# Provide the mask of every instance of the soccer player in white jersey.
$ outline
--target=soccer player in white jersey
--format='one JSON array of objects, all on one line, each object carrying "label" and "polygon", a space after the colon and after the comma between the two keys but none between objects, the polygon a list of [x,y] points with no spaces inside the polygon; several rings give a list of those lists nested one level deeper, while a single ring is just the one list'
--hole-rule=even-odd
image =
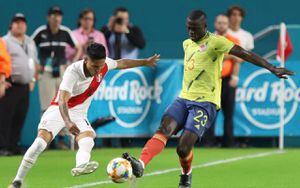
[{"label": "soccer player in white jersey", "polygon": [[71,175],[76,176],[91,173],[95,171],[98,167],[98,163],[95,161],[90,161],[91,156],[90,154],[94,144],[95,132],[91,126],[87,119],[87,111],[90,105],[93,96],[107,72],[112,69],[125,69],[142,66],[155,66],[160,57],[159,55],[155,55],[146,59],[140,59],[136,60],[128,59],[113,60],[106,57],[105,48],[100,44],[94,43],[88,46],[85,59],[74,63],[68,67],[64,74],[58,93],[52,101],[50,106],[43,115],[39,124],[37,137],[25,154],[18,170],[17,174],[10,187],[15,188],[20,188],[24,178],[39,156],[62,128],[66,126],[69,129],[70,133],[74,135],[79,148],[76,155],[76,167],[71,170]]}]

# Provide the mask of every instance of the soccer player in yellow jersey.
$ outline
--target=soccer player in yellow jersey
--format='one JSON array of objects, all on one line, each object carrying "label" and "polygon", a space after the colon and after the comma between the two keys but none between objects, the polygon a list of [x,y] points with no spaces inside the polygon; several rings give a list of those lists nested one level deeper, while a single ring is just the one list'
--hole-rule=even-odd
[{"label": "soccer player in yellow jersey", "polygon": [[200,10],[193,10],[187,18],[186,24],[190,38],[183,42],[183,47],[185,55],[184,60],[184,67],[183,86],[179,96],[168,108],[162,118],[161,125],[155,134],[146,144],[142,152],[139,161],[125,152],[122,157],[130,161],[133,169],[133,174],[137,177],[141,177],[146,166],[152,158],[159,154],[164,148],[169,138],[180,130],[183,130],[177,148],[177,152],[182,169],[182,172],[179,184],[180,188],[191,187],[193,151],[192,150],[195,143],[201,139],[206,131],[214,121],[217,112],[220,108],[221,80],[221,71],[224,54],[228,53],[236,56],[256,65],[267,69],[280,78],[287,78],[286,75],[292,75],[292,72],[284,68],[279,68],[275,67],[259,56],[236,45],[224,37],[215,35],[207,31],[207,27],[206,16],[204,12]]}]

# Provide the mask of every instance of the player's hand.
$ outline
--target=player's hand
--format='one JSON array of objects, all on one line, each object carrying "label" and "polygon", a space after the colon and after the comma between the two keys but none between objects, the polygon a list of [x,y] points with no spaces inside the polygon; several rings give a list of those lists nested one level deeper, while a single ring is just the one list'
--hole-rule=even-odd
[{"label": "player's hand", "polygon": [[232,76],[230,79],[229,84],[232,88],[236,88],[238,84],[239,79],[238,78],[237,76]]},{"label": "player's hand", "polygon": [[78,136],[80,132],[80,131],[76,125],[75,123],[71,122],[67,122],[66,125],[70,133],[74,135],[74,136]]},{"label": "player's hand", "polygon": [[291,71],[285,68],[281,67],[273,67],[270,71],[274,74],[279,78],[287,79],[287,76],[290,75],[294,75],[294,72]]},{"label": "player's hand", "polygon": [[156,54],[146,59],[146,63],[145,66],[154,67],[157,65],[157,61],[161,60],[160,59],[160,55],[158,54]]}]

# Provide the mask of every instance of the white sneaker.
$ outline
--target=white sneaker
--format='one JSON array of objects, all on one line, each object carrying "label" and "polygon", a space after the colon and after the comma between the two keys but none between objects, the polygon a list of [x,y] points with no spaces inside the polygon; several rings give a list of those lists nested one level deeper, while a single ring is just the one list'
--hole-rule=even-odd
[{"label": "white sneaker", "polygon": [[89,162],[81,165],[72,169],[71,172],[72,176],[77,176],[87,174],[89,174],[93,172],[98,168],[99,164],[99,163],[95,161],[91,161]]}]

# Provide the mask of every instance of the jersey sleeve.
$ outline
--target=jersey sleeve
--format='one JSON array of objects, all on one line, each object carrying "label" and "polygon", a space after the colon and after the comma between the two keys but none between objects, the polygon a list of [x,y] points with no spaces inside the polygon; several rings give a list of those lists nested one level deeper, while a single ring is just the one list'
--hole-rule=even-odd
[{"label": "jersey sleeve", "polygon": [[59,88],[59,90],[68,91],[66,92],[72,93],[73,88],[76,83],[78,79],[78,76],[75,71],[72,70],[72,67],[68,67],[63,76],[63,78]]},{"label": "jersey sleeve", "polygon": [[220,53],[229,53],[232,48],[234,45],[235,44],[231,41],[222,36],[216,36],[215,40],[214,41],[214,45],[215,51],[219,52]]},{"label": "jersey sleeve", "polygon": [[183,50],[186,51],[187,46],[188,48],[189,43],[189,39],[185,40],[184,40],[182,44],[183,46]]},{"label": "jersey sleeve", "polygon": [[106,57],[105,63],[107,64],[108,68],[108,70],[116,69],[117,67],[117,61],[110,58]]}]

